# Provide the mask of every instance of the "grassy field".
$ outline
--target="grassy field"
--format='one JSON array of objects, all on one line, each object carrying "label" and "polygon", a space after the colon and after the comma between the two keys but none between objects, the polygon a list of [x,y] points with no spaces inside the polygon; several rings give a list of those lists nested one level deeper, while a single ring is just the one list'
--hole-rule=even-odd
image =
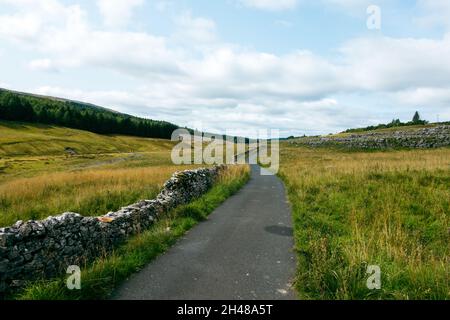
[{"label": "grassy field", "polygon": [[[450,149],[377,152],[353,152],[322,148],[312,149],[283,144],[281,151],[281,166],[280,175],[286,184],[294,215],[296,250],[298,257],[297,288],[302,299],[450,299],[449,275],[450,237]],[[382,277],[382,289],[373,291],[367,289],[367,265],[377,265],[381,267]]]},{"label": "grassy field", "polygon": [[[100,135],[84,131],[52,126],[0,121],[0,183],[23,177],[32,177],[51,172],[65,172],[104,167],[112,169],[127,167],[140,167],[171,164],[170,151],[174,145],[172,141],[124,136],[112,136]],[[68,149],[74,152],[67,153]]]},{"label": "grassy field", "polygon": [[[399,151],[356,152],[327,148],[311,149],[282,143],[280,177],[285,181],[293,208],[296,246],[299,261],[296,285],[302,299],[450,299],[449,273],[450,239],[450,149]],[[0,228],[20,220],[39,219],[71,210],[86,215],[101,215],[144,198],[153,198],[172,173],[192,166],[172,166],[169,154],[174,144],[170,141],[120,136],[104,136],[82,131],[57,127],[0,122]],[[78,299],[106,297],[115,285],[166,249],[181,235],[242,186],[248,177],[248,167],[233,168],[209,194],[194,203],[177,210],[159,222],[149,231],[131,240],[111,256],[101,258],[93,265],[85,266],[83,291],[74,293],[64,291],[63,279],[32,285],[21,298]],[[366,288],[367,265],[380,265],[382,273],[382,290],[371,291]],[[67,147],[76,152],[71,155],[67,154]]]},{"label": "grassy field", "polygon": [[65,149],[70,148],[83,155],[94,154],[122,153],[139,152],[154,152],[167,150],[175,144],[168,140],[164,140],[124,136],[101,135],[85,131],[53,126],[12,122],[0,121],[0,157],[25,156],[58,155],[62,156],[66,154]]},{"label": "grassy field", "polygon": [[111,294],[116,286],[128,277],[139,270],[156,257],[164,252],[172,245],[188,230],[200,222],[206,219],[211,212],[230,196],[235,193],[246,183],[250,176],[249,166],[233,166],[223,172],[217,183],[208,193],[197,200],[187,205],[179,207],[155,223],[150,229],[135,237],[109,255],[99,259],[92,264],[86,266],[82,269],[81,290],[68,290],[65,278],[47,281],[40,281],[33,284],[13,298],[25,300],[72,300],[95,299],[105,299]]},{"label": "grassy field", "polygon": [[[192,168],[192,166],[173,166],[170,155],[174,143],[170,141],[122,136],[105,136],[83,131],[58,127],[10,122],[0,122],[0,227],[12,224],[18,220],[41,219],[51,215],[57,215],[67,211],[77,212],[86,216],[103,214],[142,199],[151,199],[157,194],[165,181],[176,171]],[[74,150],[77,154],[68,155],[66,148]]]},{"label": "grassy field", "polygon": [[69,172],[49,173],[44,176],[38,176],[31,178],[19,178],[0,184],[0,226],[5,226],[13,224],[18,220],[37,220],[70,211],[79,213],[85,216],[95,216],[104,214],[143,199],[153,199],[159,192],[163,184],[174,172],[189,167],[169,166],[155,166],[146,168],[131,168],[109,170],[103,169]]}]

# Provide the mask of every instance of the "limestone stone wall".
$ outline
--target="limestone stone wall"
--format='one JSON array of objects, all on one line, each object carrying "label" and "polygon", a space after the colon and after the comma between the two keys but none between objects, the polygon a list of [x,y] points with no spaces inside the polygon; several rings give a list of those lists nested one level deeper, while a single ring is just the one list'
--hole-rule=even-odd
[{"label": "limestone stone wall", "polygon": [[63,274],[70,265],[79,265],[85,262],[90,261],[108,252],[129,237],[149,228],[158,217],[178,206],[189,202],[207,192],[212,186],[222,167],[216,167],[175,173],[172,178],[166,182],[160,194],[153,200],[145,200],[100,217],[84,217],[76,213],[66,213],[40,221],[19,221],[12,226],[0,229],[0,293],[5,293],[17,287],[23,286],[27,281],[32,280],[49,278]]},{"label": "limestone stone wall", "polygon": [[399,148],[434,148],[450,146],[450,125],[443,125],[439,126],[412,130],[410,129],[404,129],[400,128],[396,131],[374,132],[367,132],[359,134],[353,134],[341,137],[311,137],[296,139],[289,142],[300,145],[306,145],[314,147],[325,146],[342,146],[351,148],[366,149]]}]

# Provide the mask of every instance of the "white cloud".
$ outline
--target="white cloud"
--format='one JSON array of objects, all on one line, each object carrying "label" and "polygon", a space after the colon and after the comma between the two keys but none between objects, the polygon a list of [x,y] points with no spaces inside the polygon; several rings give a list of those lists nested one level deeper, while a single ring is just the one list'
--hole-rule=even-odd
[{"label": "white cloud", "polygon": [[[321,0],[322,4],[333,6],[353,12],[359,11],[363,14],[366,14],[366,8],[371,5],[376,4],[373,0]],[[380,1],[378,0],[378,4]]]},{"label": "white cloud", "polygon": [[416,88],[397,92],[393,94],[395,98],[401,105],[407,105],[419,107],[423,106],[442,107],[447,107],[450,113],[450,87],[442,88],[435,88],[419,87],[421,88]]},{"label": "white cloud", "polygon": [[174,20],[178,28],[178,31],[176,36],[178,41],[185,42],[190,42],[199,43],[210,42],[216,40],[216,26],[213,20],[201,17],[194,17],[190,11],[187,11],[180,15]]},{"label": "white cloud", "polygon": [[[309,133],[314,134],[325,132],[338,123],[342,124],[340,128],[344,129],[349,119],[345,112],[349,113],[349,108],[340,104],[335,99],[325,99],[312,102],[288,101],[273,101],[269,100],[267,104],[260,104],[252,101],[246,102],[235,100],[188,100],[185,105],[180,103],[181,96],[172,97],[166,94],[162,95],[155,91],[155,87],[143,87],[132,92],[120,91],[87,91],[66,89],[59,87],[51,87],[47,86],[30,90],[36,93],[46,95],[67,97],[75,100],[88,101],[99,105],[111,107],[119,111],[159,119],[168,120],[179,124],[202,129],[212,132],[224,132],[228,130],[236,130],[264,128],[282,128],[282,135]],[[353,117],[362,118],[368,115],[357,111],[352,111]],[[308,130],[313,122],[315,130]]]},{"label": "white cloud", "polygon": [[338,68],[307,51],[301,51],[282,56],[233,48],[224,47],[208,53],[200,60],[194,60],[184,64],[185,72],[190,75],[189,80],[194,86],[195,95],[212,96],[223,98],[238,98],[245,99],[251,97],[260,97],[264,99],[268,97],[275,97],[279,99],[308,99],[318,97],[338,89]]},{"label": "white cloud", "polygon": [[5,82],[1,82],[0,80],[0,88],[10,88],[10,84],[9,84]]},{"label": "white cloud", "polygon": [[424,14],[416,20],[420,23],[420,24],[427,27],[431,27],[437,25],[442,25],[446,27],[450,27],[450,1],[446,0],[418,0],[417,3],[418,10]]},{"label": "white cloud", "polygon": [[29,63],[29,67],[33,70],[40,71],[57,71],[59,70],[55,67],[53,62],[49,59],[35,59],[37,60],[33,60]]},{"label": "white cloud", "polygon": [[[5,0],[0,0],[0,2],[7,3],[16,8],[16,13],[9,15],[5,14],[0,16],[0,38],[17,41],[26,47],[40,51],[51,51],[54,49],[73,42],[80,38],[76,34],[86,32],[89,28],[85,13],[78,5],[64,6],[55,0],[38,0],[34,1],[28,0],[19,0],[15,1]],[[62,39],[53,39],[54,36],[63,34]]]},{"label": "white cloud", "polygon": [[283,20],[277,20],[273,23],[277,26],[280,26],[285,28],[289,28],[293,26],[294,25],[291,21]]},{"label": "white cloud", "polygon": [[240,0],[240,2],[244,5],[248,7],[264,10],[274,11],[287,10],[295,8],[298,4],[299,0]]},{"label": "white cloud", "polygon": [[126,26],[132,17],[134,10],[138,7],[144,4],[144,0],[96,0],[100,11],[103,17],[105,26],[110,27],[121,27]]},{"label": "white cloud", "polygon": [[[146,33],[119,31],[101,31],[93,29],[87,20],[87,14],[78,6],[61,6],[54,10],[49,11],[35,10],[31,7],[27,12],[25,4],[18,14],[14,15],[15,23],[25,25],[31,17],[41,22],[36,30],[31,33],[32,37],[18,37],[15,29],[0,29],[0,37],[21,42],[25,46],[46,57],[32,60],[29,65],[32,69],[53,71],[59,69],[75,67],[88,66],[109,68],[126,73],[133,74],[162,73],[169,72],[173,73],[177,71],[177,60],[172,52],[166,48],[166,39]],[[0,16],[0,21],[10,19],[11,16]]]},{"label": "white cloud", "polygon": [[344,79],[357,88],[374,91],[393,91],[419,87],[439,87],[450,83],[450,60],[441,58],[450,55],[450,34],[438,40],[426,39],[403,38],[399,39],[384,37],[357,39],[348,42],[341,50],[347,66]]},{"label": "white cloud", "polygon": [[56,0],[0,0],[0,5],[10,6],[15,9],[15,13],[9,15],[5,14],[0,16],[0,37],[2,37],[23,42],[35,42],[36,38],[42,36],[43,28],[51,24],[63,24],[76,11],[80,11],[80,6],[74,5],[65,7]]},{"label": "white cloud", "polygon": [[[370,5],[374,4],[374,0],[324,0],[312,1],[310,2],[306,0],[238,0],[240,4],[250,8],[269,11],[281,11],[290,10],[294,9],[298,7],[303,7],[310,4],[323,6],[335,8],[343,10],[352,15],[356,14],[366,16],[366,10]],[[385,0],[378,0],[379,1],[375,4],[382,5],[387,1]]]},{"label": "white cloud", "polygon": [[0,16],[0,35],[6,35],[17,40],[26,41],[36,36],[39,31],[41,24],[40,19],[36,16],[32,14],[25,14],[27,15],[22,15]]},{"label": "white cloud", "polygon": [[160,0],[156,2],[155,5],[156,10],[160,12],[165,12],[167,11],[174,6],[174,2],[169,0]]},{"label": "white cloud", "polygon": [[60,11],[64,6],[57,0],[0,0],[0,4],[10,5],[15,7],[21,11],[26,10],[33,11],[37,11],[49,13],[54,13]]},{"label": "white cloud", "polygon": [[27,25],[25,29],[0,27],[0,37],[17,42],[35,55],[28,65],[32,70],[47,71],[64,71],[71,68],[104,69],[133,77],[139,87],[131,90],[117,91],[90,91],[53,87],[43,87],[32,90],[40,93],[73,98],[115,108],[120,111],[167,120],[187,126],[201,119],[210,131],[223,130],[229,127],[262,127],[283,128],[291,133],[301,133],[301,129],[315,127],[320,132],[342,129],[365,121],[379,110],[370,111],[361,106],[355,109],[337,96],[357,94],[362,95],[381,95],[407,107],[419,104],[425,107],[432,104],[445,108],[449,100],[450,60],[441,58],[450,56],[450,35],[439,39],[390,38],[382,36],[349,40],[332,60],[305,50],[294,51],[284,55],[268,53],[220,42],[214,21],[185,11],[175,19],[175,33],[167,37],[157,36],[147,32],[133,32],[107,28],[100,30],[91,25],[86,12],[79,6],[63,6],[58,1],[0,0],[17,8],[13,14],[0,16],[0,21],[9,21],[10,25]]}]

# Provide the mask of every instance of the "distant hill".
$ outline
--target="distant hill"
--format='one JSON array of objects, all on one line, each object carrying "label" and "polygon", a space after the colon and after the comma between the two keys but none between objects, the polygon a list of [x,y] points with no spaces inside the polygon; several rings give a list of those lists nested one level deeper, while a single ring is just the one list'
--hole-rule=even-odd
[{"label": "distant hill", "polygon": [[87,103],[70,100],[65,99],[12,91],[0,88],[0,120],[17,121],[64,126],[69,128],[85,130],[101,134],[120,134],[154,138],[170,139],[173,131],[180,127],[168,122],[145,119],[117,112],[112,110]]},{"label": "distant hill", "polygon": [[412,119],[412,121],[406,122],[401,122],[400,119],[393,119],[390,123],[386,124],[379,124],[374,126],[370,126],[363,128],[349,129],[344,132],[345,133],[356,133],[370,131],[374,131],[382,129],[398,128],[412,126],[418,126],[422,125],[423,126],[429,124],[429,122],[425,120],[421,119],[420,115],[418,111],[416,111]]},{"label": "distant hill", "polygon": [[163,151],[169,154],[175,143],[169,140],[116,135],[103,135],[81,130],[62,127],[53,125],[35,124],[22,122],[6,121],[0,121],[0,158],[22,157],[51,156],[101,154],[148,152],[159,152]]},{"label": "distant hill", "polygon": [[414,125],[395,127],[363,131],[342,133],[334,135],[310,137],[305,137],[288,140],[288,143],[296,145],[304,145],[313,147],[332,146],[340,146],[348,148],[363,149],[409,148],[408,149],[418,148],[422,149],[446,147],[450,146],[450,125],[443,123],[437,124]]}]

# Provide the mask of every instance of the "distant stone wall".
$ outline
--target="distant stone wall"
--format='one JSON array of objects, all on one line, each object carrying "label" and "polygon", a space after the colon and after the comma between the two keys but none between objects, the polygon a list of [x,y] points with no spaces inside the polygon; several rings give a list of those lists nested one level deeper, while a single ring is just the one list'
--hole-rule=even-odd
[{"label": "distant stone wall", "polygon": [[85,262],[90,261],[110,251],[129,237],[149,228],[159,216],[180,205],[186,204],[207,192],[212,186],[222,167],[209,168],[181,172],[174,174],[172,178],[166,182],[162,191],[155,200],[145,200],[100,217],[84,217],[75,213],[65,213],[56,217],[50,217],[41,221],[18,222],[10,227],[0,229],[0,293],[5,293],[17,287],[22,287],[28,280],[45,279],[63,274],[70,265],[81,265]]},{"label": "distant stone wall", "polygon": [[374,132],[367,132],[359,134],[353,134],[343,137],[312,137],[302,138],[290,141],[291,143],[301,145],[306,145],[314,147],[327,146],[342,146],[351,148],[364,149],[400,148],[434,148],[450,146],[450,125],[443,125],[434,127],[418,129],[410,129],[400,128],[396,131]]}]

